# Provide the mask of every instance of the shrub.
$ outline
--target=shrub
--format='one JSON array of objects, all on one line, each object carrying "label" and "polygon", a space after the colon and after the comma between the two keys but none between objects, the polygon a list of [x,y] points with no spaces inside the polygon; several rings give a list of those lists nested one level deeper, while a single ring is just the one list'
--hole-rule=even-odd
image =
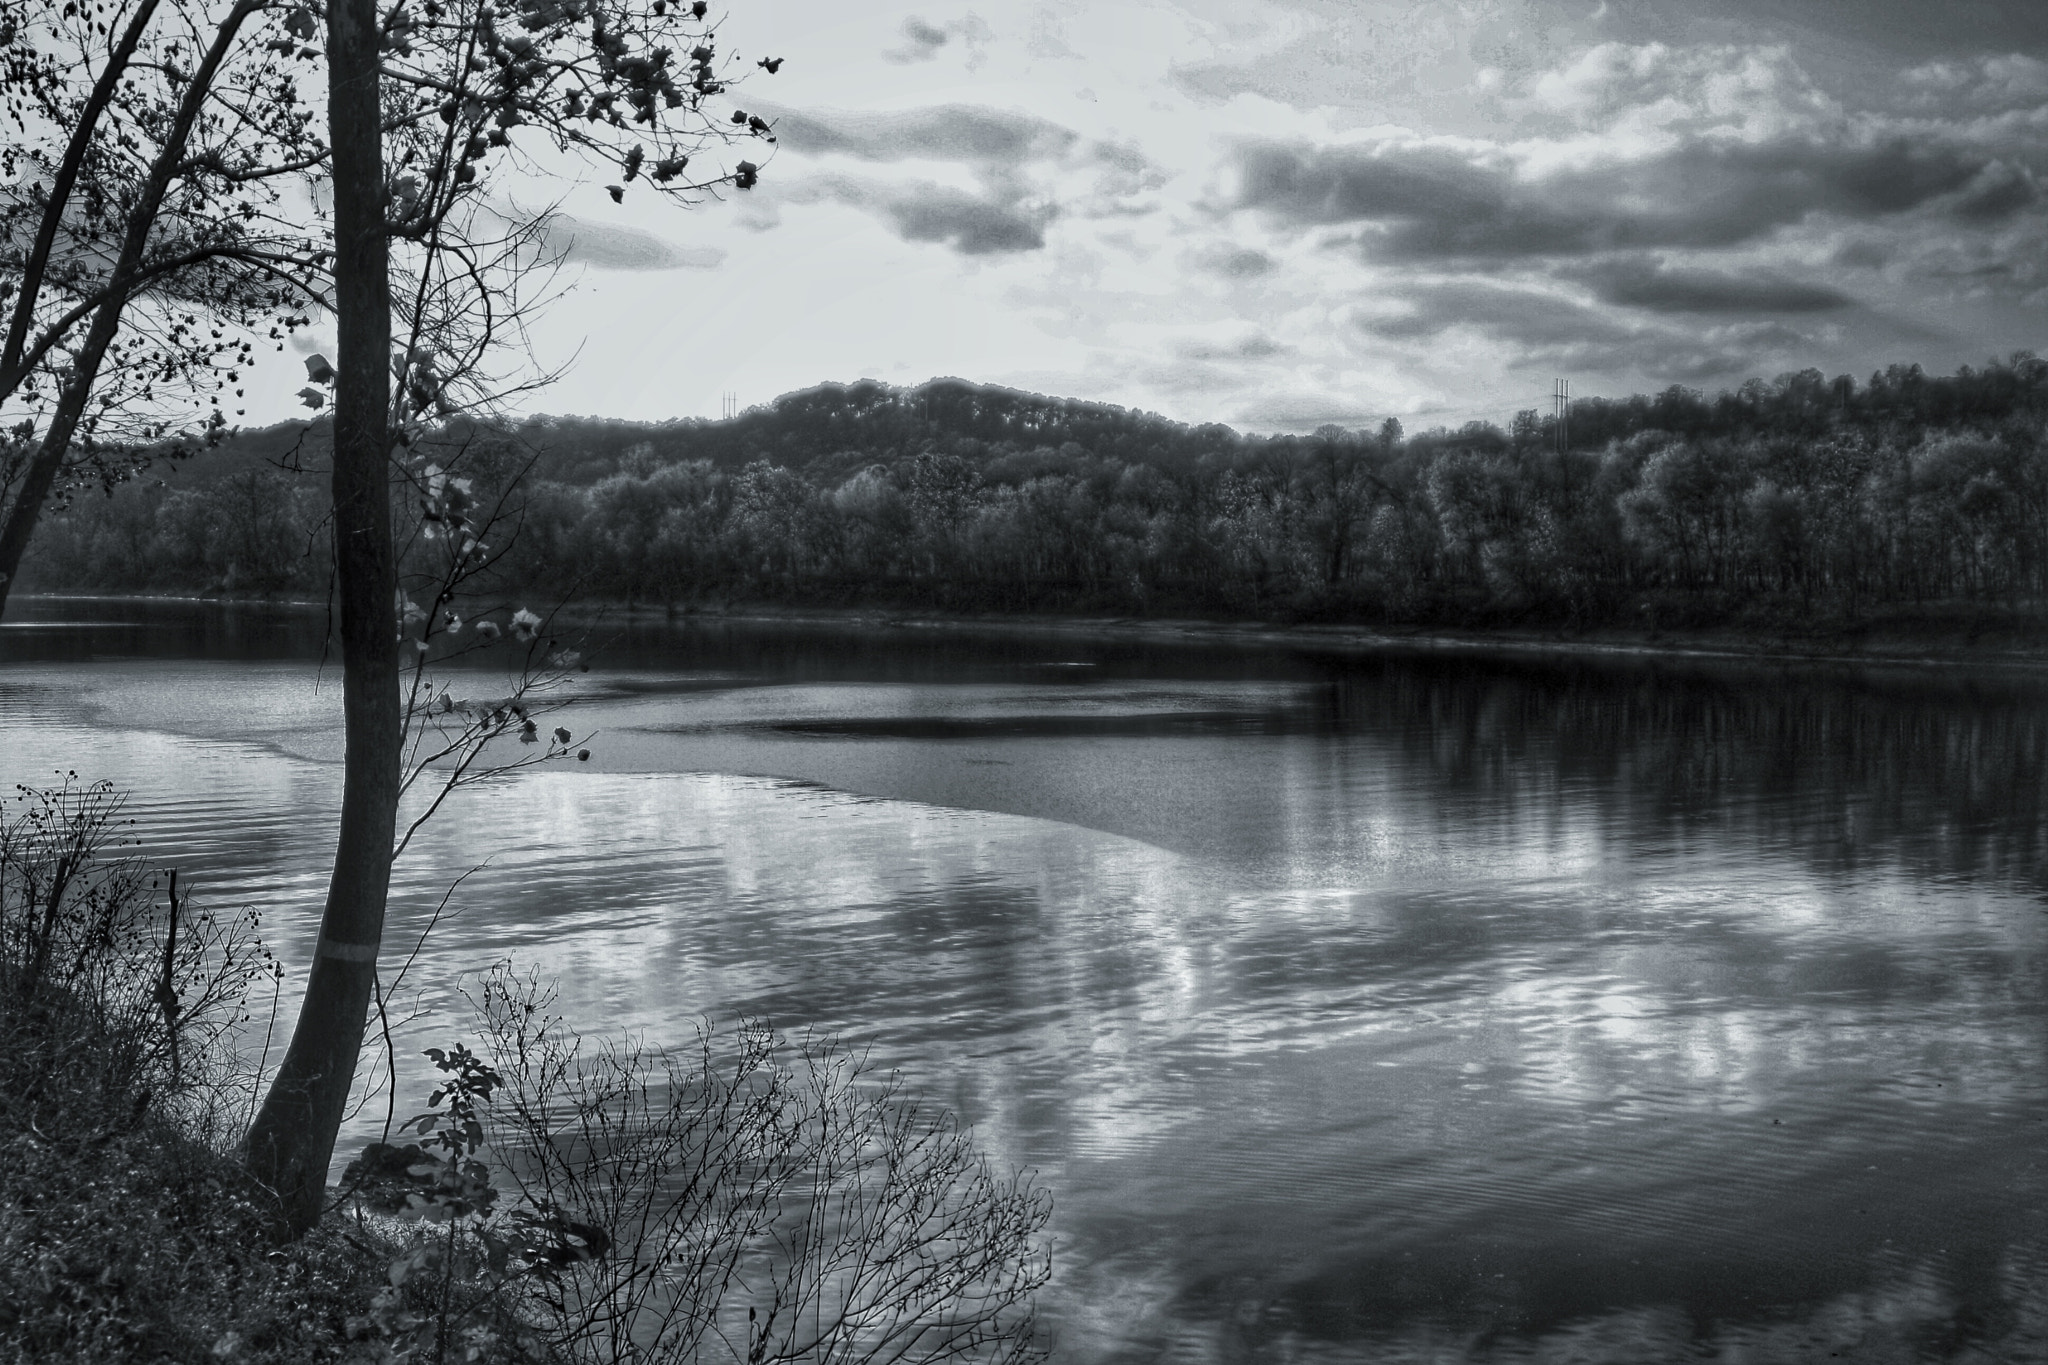
[{"label": "shrub", "polygon": [[[552,991],[502,965],[485,975],[472,999],[485,1056],[460,1047],[429,1052],[444,1075],[428,1113],[408,1122],[426,1144],[370,1144],[346,1178],[372,1210],[448,1224],[442,1248],[414,1258],[444,1275],[451,1305],[481,1303],[456,1282],[488,1282],[511,1296],[557,1358],[612,1365],[627,1361],[860,1362],[1019,1361],[1036,1358],[1031,1297],[1050,1275],[1042,1239],[1051,1199],[1022,1176],[1001,1179],[948,1115],[920,1108],[900,1084],[822,1039],[790,1041],[755,1023],[723,1036],[704,1031],[689,1052],[578,1036],[551,1012]],[[446,1351],[475,1328],[456,1310],[433,1320],[414,1314],[385,1330],[395,1340]],[[499,1204],[494,1174],[511,1197]]]},{"label": "shrub", "polygon": [[132,1362],[179,1361],[302,1362],[343,1358],[342,1308],[368,1298],[380,1263],[361,1242],[331,1228],[286,1251],[271,1251],[269,1199],[224,1148],[246,1110],[248,1077],[238,1074],[223,1031],[246,1018],[245,991],[271,968],[250,915],[215,917],[127,854],[120,796],[106,783],[80,784],[73,774],[48,791],[19,787],[0,821],[0,1152],[0,1361]]}]

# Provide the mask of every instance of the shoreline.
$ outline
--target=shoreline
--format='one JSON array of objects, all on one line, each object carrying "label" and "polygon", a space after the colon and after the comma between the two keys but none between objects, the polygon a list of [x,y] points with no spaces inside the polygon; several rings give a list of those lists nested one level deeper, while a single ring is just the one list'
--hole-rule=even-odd
[{"label": "shoreline", "polygon": [[1569,657],[1656,658],[1757,663],[1839,664],[1948,669],[1967,665],[2023,670],[2048,670],[2048,646],[2016,647],[1895,639],[1830,643],[1826,637],[1779,637],[1736,631],[1625,631],[1610,629],[1576,633],[1539,629],[1461,630],[1437,627],[1395,627],[1107,616],[987,616],[925,612],[763,608],[667,613],[661,608],[613,606],[633,620],[673,620],[678,623],[742,623],[836,626],[862,625],[890,629],[1044,635],[1055,638],[1276,648],[1308,648],[1337,652],[1449,653]]},{"label": "shoreline", "polygon": [[[1874,666],[1945,670],[1968,666],[2027,671],[2048,670],[2048,618],[2042,619],[2038,645],[1943,638],[1877,623],[1804,634],[1723,628],[1690,630],[1517,628],[1473,629],[1072,614],[995,615],[860,607],[778,607],[770,605],[680,608],[588,600],[564,605],[561,616],[689,625],[775,625],[1048,636],[1053,638],[1259,648],[1307,648],[1337,652],[1449,653],[1602,658],[1666,658],[1699,661]],[[321,610],[326,604],[313,599],[122,593],[23,593],[22,601],[154,602]]]}]

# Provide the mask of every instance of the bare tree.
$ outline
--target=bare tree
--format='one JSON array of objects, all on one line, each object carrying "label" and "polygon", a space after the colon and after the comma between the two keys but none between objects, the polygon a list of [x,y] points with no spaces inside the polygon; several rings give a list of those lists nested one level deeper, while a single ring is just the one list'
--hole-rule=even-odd
[{"label": "bare tree", "polygon": [[1050,1196],[1024,1176],[1000,1177],[948,1114],[923,1108],[899,1083],[822,1038],[785,1039],[759,1023],[700,1035],[694,1048],[663,1050],[625,1038],[580,1036],[552,1012],[553,993],[534,976],[500,964],[482,975],[470,997],[481,1045],[428,1049],[441,1074],[430,1110],[400,1125],[421,1143],[370,1143],[348,1171],[353,1197],[374,1211],[440,1224],[439,1242],[394,1265],[395,1286],[415,1269],[438,1269],[443,1282],[430,1313],[405,1312],[402,1296],[388,1293],[358,1325],[394,1352],[443,1350],[471,1318],[508,1297],[558,1359],[607,1365],[654,1360],[929,1365],[945,1361],[1018,1362],[1035,1360],[1033,1296],[1048,1281]]}]

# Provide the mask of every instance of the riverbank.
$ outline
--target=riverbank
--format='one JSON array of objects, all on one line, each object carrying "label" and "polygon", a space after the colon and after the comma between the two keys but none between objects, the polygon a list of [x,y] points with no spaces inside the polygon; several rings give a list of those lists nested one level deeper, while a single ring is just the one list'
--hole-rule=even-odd
[{"label": "riverbank", "polygon": [[[856,607],[795,607],[764,603],[676,606],[585,599],[565,606],[560,616],[577,624],[604,621],[810,626],[822,629],[873,628],[940,633],[1032,635],[1064,640],[1119,641],[1329,652],[1414,652],[1601,657],[1660,657],[1947,668],[2048,669],[2048,612],[1953,602],[1865,617],[1803,622],[1767,621],[1723,626],[1571,629],[1503,626],[1464,629],[1441,626],[1073,614],[996,614]],[[322,609],[325,604],[304,599],[148,594],[23,594],[19,602],[154,601]]]},{"label": "riverbank", "polygon": [[1659,657],[1952,668],[2048,669],[2048,614],[1955,609],[1840,623],[1802,630],[1743,628],[1565,630],[1537,628],[1457,629],[1438,627],[1080,615],[1008,615],[862,609],[786,608],[755,604],[689,609],[618,603],[577,603],[567,614],[613,620],[813,626],[832,630],[858,627],[941,633],[1035,635],[1050,639],[1163,643],[1326,652],[1467,653],[1477,655]]}]

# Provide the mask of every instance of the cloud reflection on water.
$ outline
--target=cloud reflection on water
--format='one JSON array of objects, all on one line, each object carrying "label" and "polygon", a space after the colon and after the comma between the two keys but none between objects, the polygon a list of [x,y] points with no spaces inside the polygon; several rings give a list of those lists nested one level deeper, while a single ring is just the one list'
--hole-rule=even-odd
[{"label": "cloud reflection on water", "polygon": [[[2047,1202],[2033,1160],[2047,1116],[2041,778],[2048,726],[2022,697],[1893,693],[1825,679],[1740,687],[1698,677],[1368,662],[1342,678],[843,683],[641,690],[584,709],[612,771],[544,771],[475,791],[432,824],[399,869],[391,938],[408,944],[450,877],[486,859],[414,977],[435,1014],[411,1031],[409,1051],[456,1024],[455,979],[507,952],[561,978],[572,1019],[677,1039],[701,1011],[842,1031],[973,1120],[1002,1160],[1039,1164],[1061,1199],[1062,1277],[1055,1301],[1071,1359],[1653,1359],[1733,1349],[1769,1361],[1849,1340],[1872,1358],[1945,1358],[1936,1340],[2041,1343],[2025,1295],[2040,1291]],[[318,752],[325,711],[304,667],[216,664],[40,666],[26,685],[0,671],[11,775],[70,765],[132,786],[141,831],[222,901],[260,900],[290,961],[302,961],[321,890],[336,787],[332,765],[282,756]]]}]

